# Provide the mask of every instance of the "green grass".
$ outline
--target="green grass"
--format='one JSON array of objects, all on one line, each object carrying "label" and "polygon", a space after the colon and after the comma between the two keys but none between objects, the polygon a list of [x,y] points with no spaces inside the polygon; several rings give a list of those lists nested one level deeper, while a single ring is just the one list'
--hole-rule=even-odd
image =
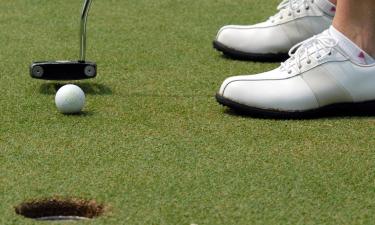
[{"label": "green grass", "polygon": [[112,209],[106,216],[83,224],[268,224],[372,224],[375,218],[375,138],[375,117],[346,117],[283,121],[248,118],[231,113],[216,103],[213,97],[224,78],[231,75],[256,73],[275,68],[278,64],[264,64],[226,60],[211,48],[211,42],[220,26],[233,23],[250,24],[263,20],[273,13],[278,1],[246,0],[215,0],[193,1],[171,0],[94,0],[89,23],[88,57],[98,63],[100,72],[97,79],[78,83],[87,93],[87,105],[82,116],[65,116],[58,113],[54,105],[54,83],[32,80],[28,74],[28,66],[33,60],[54,59],[74,59],[78,57],[78,18],[82,1],[70,0],[61,1],[41,0],[0,0],[1,9],[0,20],[0,105],[2,110],[0,120],[0,224],[43,224],[15,215],[13,207],[26,200],[56,196],[89,198],[110,205]]}]

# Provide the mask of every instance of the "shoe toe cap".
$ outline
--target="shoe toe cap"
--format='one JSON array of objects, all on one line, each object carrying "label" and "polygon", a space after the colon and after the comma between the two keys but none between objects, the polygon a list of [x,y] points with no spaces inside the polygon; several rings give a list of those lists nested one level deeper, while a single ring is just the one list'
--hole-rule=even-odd
[{"label": "shoe toe cap", "polygon": [[220,29],[216,37],[216,41],[222,45],[229,48],[246,53],[261,54],[269,54],[286,53],[293,45],[285,34],[285,32],[278,26],[268,26],[260,24],[245,26],[235,25],[231,25],[225,26]]},{"label": "shoe toe cap", "polygon": [[298,77],[291,79],[268,80],[252,79],[251,76],[237,76],[228,78],[224,81],[218,94],[225,98],[243,105],[256,108],[286,111],[300,111],[307,110],[319,107],[319,105],[314,95],[304,81]]},{"label": "shoe toe cap", "polygon": [[230,25],[229,26],[225,26],[219,30],[219,31],[216,37],[216,41],[223,45],[227,46],[227,47],[239,50],[241,50],[247,46],[249,45],[249,38],[251,41],[251,37],[252,29],[250,28],[244,29],[246,28],[242,26]]}]

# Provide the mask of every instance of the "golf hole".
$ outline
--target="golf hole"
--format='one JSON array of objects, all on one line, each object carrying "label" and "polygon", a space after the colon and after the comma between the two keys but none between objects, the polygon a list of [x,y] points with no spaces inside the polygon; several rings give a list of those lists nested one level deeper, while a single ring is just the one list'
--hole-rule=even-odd
[{"label": "golf hole", "polygon": [[105,208],[104,204],[99,204],[93,200],[85,200],[72,198],[68,199],[53,198],[51,199],[35,200],[23,203],[15,207],[15,212],[19,215],[21,215],[27,218],[44,221],[50,221],[63,220],[68,221],[94,219],[104,214]]}]

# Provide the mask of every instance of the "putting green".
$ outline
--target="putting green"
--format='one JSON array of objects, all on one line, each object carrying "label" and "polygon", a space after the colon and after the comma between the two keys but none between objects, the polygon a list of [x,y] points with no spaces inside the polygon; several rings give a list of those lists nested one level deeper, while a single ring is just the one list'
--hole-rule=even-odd
[{"label": "putting green", "polygon": [[58,113],[54,104],[55,88],[63,84],[33,80],[28,76],[28,66],[33,60],[77,59],[79,55],[78,29],[81,1],[73,0],[58,1],[42,0],[0,0],[1,9],[0,18],[0,105],[2,110],[0,120],[0,224],[42,224],[16,215],[14,207],[25,201],[57,196],[93,199],[111,208],[102,216],[88,224],[300,224],[372,224],[375,218],[374,151],[375,117],[345,117],[283,121],[256,119],[240,116],[218,105],[213,97],[225,77],[232,75],[257,73],[274,68],[279,65],[234,61],[226,59],[212,49],[211,43],[219,27],[226,24],[250,24],[263,20],[275,12],[278,0],[212,0],[196,1],[166,0],[94,0],[88,26],[88,47],[87,58],[98,63],[99,74],[96,80],[77,82],[87,94],[85,112],[79,116],[65,116]]}]

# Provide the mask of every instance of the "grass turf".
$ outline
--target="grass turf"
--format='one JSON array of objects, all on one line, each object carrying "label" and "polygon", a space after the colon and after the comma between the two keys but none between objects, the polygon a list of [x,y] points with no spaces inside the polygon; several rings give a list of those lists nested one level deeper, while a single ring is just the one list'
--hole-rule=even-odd
[{"label": "grass turf", "polygon": [[212,49],[211,42],[219,26],[232,23],[249,24],[262,20],[273,13],[278,1],[244,0],[215,0],[193,1],[169,0],[118,0],[94,1],[89,22],[89,41],[88,58],[97,61],[99,68],[98,79],[78,83],[88,93],[85,113],[80,116],[65,116],[58,113],[54,105],[55,83],[32,80],[28,75],[28,65],[35,59],[73,59],[78,56],[78,19],[81,1],[67,0],[62,2],[43,0],[0,0],[2,11],[0,15],[0,79],[2,115],[0,121],[0,224],[40,224],[15,215],[14,206],[26,200],[55,196],[78,197],[93,199],[110,205],[112,209],[106,216],[86,223],[91,224],[313,224],[368,224],[374,222],[375,200],[374,147],[375,121],[374,117],[345,117],[310,120],[280,121],[250,118],[237,115],[218,105],[213,97],[224,78],[230,75],[257,73],[274,68],[278,65],[233,61],[224,58]]}]

